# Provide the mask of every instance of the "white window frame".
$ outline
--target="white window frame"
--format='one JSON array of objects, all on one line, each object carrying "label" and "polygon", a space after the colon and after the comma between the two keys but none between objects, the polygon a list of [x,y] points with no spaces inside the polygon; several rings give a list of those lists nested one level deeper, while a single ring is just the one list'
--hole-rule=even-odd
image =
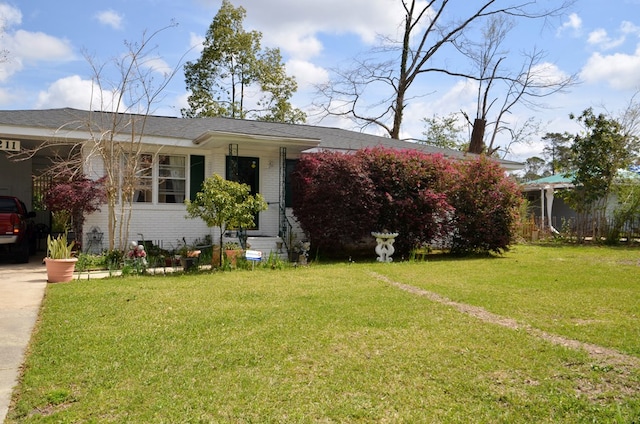
[{"label": "white window frame", "polygon": [[[183,204],[187,196],[187,182],[188,158],[186,155],[164,154],[160,154],[156,156],[156,171],[157,179],[154,185],[157,191],[156,200],[158,204]],[[182,163],[175,164],[167,163],[162,163],[166,157],[171,163],[171,158],[181,159]],[[160,187],[168,182],[172,182],[177,188],[173,187],[168,189]],[[173,202],[167,202],[166,198],[172,196],[175,198]],[[168,173],[168,175],[162,175]],[[178,197],[176,201],[175,197]]]}]

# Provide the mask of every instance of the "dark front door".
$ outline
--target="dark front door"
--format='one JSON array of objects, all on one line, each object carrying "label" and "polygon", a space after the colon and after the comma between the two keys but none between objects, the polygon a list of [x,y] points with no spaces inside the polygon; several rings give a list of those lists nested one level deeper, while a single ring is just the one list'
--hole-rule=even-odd
[{"label": "dark front door", "polygon": [[[251,189],[251,194],[255,196],[258,192],[259,184],[259,158],[253,157],[231,156],[226,156],[226,179],[249,185]],[[254,217],[255,225],[254,229],[258,229],[258,215]]]}]

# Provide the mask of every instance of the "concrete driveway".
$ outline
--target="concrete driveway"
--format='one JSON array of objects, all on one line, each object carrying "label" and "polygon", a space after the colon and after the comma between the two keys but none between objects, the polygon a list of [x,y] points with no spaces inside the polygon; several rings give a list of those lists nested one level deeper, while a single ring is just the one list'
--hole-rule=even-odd
[{"label": "concrete driveway", "polygon": [[42,263],[42,255],[35,255],[28,264],[16,265],[4,258],[0,259],[0,423],[4,422],[8,409],[13,388],[16,384],[33,328],[36,322],[46,286],[46,272],[45,267]]}]

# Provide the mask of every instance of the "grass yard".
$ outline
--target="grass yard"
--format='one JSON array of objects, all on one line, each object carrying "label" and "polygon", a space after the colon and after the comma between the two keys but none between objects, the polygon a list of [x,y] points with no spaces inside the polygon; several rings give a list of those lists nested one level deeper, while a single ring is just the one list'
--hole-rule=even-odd
[{"label": "grass yard", "polygon": [[[640,249],[556,246],[518,246],[500,258],[446,259],[437,257],[421,263],[316,264],[307,268],[92,280],[48,286],[41,316],[7,422],[96,422],[169,423],[190,422],[275,423],[338,422],[477,423],[640,422]],[[575,348],[539,335],[543,333],[586,344],[587,349]],[[454,304],[486,312],[487,319],[480,319]],[[496,318],[517,322],[518,326],[502,325]],[[395,284],[410,285],[415,291],[404,290]],[[423,293],[437,294],[439,301]],[[599,350],[616,355],[598,355]]]}]

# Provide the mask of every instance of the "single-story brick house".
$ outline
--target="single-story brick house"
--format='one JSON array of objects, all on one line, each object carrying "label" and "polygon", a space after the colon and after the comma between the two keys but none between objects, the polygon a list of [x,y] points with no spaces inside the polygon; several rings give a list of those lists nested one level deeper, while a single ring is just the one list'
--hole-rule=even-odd
[{"label": "single-story brick house", "polygon": [[[203,179],[214,174],[249,184],[253,191],[261,193],[269,204],[269,209],[259,214],[257,226],[247,232],[255,239],[251,246],[264,250],[273,249],[285,226],[291,224],[290,232],[299,232],[292,215],[288,190],[288,174],[301,155],[325,150],[350,151],[379,146],[401,149],[412,149],[460,160],[474,156],[455,151],[336,128],[221,118],[181,118],[148,115],[141,138],[142,152],[149,164],[149,172],[144,174],[145,184],[136,194],[129,234],[131,240],[145,239],[169,248],[185,238],[188,243],[210,234],[214,239],[218,236],[199,219],[185,219],[184,199],[191,199],[198,190]],[[0,110],[0,140],[17,143],[21,150],[32,148],[46,140],[83,143],[86,155],[94,135],[90,134],[87,123],[114,116],[110,114],[67,108],[43,110]],[[18,162],[10,160],[5,152],[0,152],[0,193],[20,196],[28,206],[35,206],[32,177],[41,173],[63,146],[42,150],[32,158]],[[106,239],[107,211],[103,209],[86,217],[83,245],[91,248],[91,229],[100,229]],[[83,171],[93,179],[101,176],[101,163],[97,158],[87,156]],[[505,170],[521,169],[520,162],[500,161]],[[141,115],[123,115],[124,120],[143,119]],[[16,149],[16,143],[8,143],[4,150]],[[103,239],[101,243],[106,247],[109,240]]]}]

